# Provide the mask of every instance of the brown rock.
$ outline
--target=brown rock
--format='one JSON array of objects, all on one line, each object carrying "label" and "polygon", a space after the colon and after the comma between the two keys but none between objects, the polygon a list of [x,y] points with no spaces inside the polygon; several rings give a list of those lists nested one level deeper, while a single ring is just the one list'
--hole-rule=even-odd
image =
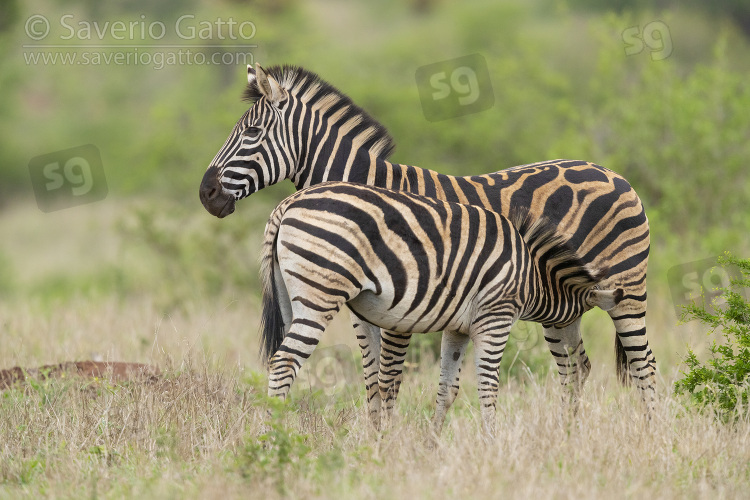
[{"label": "brown rock", "polygon": [[117,362],[81,361],[77,362],[66,362],[29,369],[24,369],[20,367],[15,367],[0,371],[0,391],[18,383],[23,383],[29,377],[41,380],[49,378],[59,378],[70,376],[95,379],[100,378],[118,382],[127,381],[155,382],[160,376],[160,369],[154,365],[137,363]]}]

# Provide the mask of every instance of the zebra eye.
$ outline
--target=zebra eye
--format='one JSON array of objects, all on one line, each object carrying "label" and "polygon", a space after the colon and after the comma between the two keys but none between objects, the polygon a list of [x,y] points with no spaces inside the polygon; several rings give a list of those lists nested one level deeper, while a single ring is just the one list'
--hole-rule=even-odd
[{"label": "zebra eye", "polygon": [[262,129],[258,127],[249,127],[243,131],[242,135],[245,137],[253,139],[257,138],[261,135],[262,131]]}]

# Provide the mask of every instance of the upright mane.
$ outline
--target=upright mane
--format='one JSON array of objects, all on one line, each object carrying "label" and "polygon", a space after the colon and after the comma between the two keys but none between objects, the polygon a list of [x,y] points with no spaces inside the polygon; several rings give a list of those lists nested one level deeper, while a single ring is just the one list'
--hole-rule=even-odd
[{"label": "upright mane", "polygon": [[[274,78],[284,89],[311,108],[319,111],[339,126],[343,133],[357,143],[359,148],[365,148],[376,156],[385,159],[389,157],[396,145],[386,128],[361,108],[352,102],[351,98],[329,83],[323,80],[316,74],[301,67],[289,65],[265,67],[266,73]],[[261,98],[262,94],[256,80],[246,86],[243,96],[243,100],[255,102]]]}]

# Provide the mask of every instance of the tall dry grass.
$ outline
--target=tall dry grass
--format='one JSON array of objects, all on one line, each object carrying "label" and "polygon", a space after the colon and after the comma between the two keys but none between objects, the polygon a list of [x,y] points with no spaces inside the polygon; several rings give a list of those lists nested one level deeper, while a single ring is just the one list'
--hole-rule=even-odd
[{"label": "tall dry grass", "polygon": [[[644,420],[636,391],[617,387],[613,374],[596,363],[576,418],[560,414],[560,392],[555,377],[530,374],[504,382],[498,403],[499,435],[492,445],[482,442],[473,370],[467,364],[459,398],[452,409],[443,435],[433,449],[429,423],[437,384],[438,366],[423,365],[407,374],[393,427],[379,434],[368,428],[361,386],[354,401],[332,399],[297,386],[291,401],[282,406],[265,398],[265,378],[258,363],[254,304],[227,297],[201,307],[186,307],[165,317],[147,300],[81,302],[39,309],[32,305],[0,308],[0,318],[5,330],[0,364],[33,364],[84,357],[94,350],[106,357],[159,364],[165,374],[159,382],[147,384],[62,379],[37,382],[0,394],[0,497],[101,498],[406,498],[618,498],[644,496],[651,498],[729,498],[746,496],[750,482],[750,428],[746,422],[727,426],[713,417],[688,411],[670,394],[670,380],[661,380],[659,405],[649,424]],[[353,338],[344,316],[327,335],[329,343]]]}]

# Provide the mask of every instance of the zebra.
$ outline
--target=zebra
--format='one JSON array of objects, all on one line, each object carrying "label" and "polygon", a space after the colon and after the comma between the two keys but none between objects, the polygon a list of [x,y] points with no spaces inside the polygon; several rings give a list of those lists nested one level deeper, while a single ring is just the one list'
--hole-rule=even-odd
[{"label": "zebra", "polygon": [[[348,96],[309,70],[288,65],[263,68],[257,63],[254,69],[248,65],[245,99],[253,103],[238,121],[205,172],[198,195],[209,214],[222,218],[234,212],[236,202],[268,186],[289,178],[298,190],[325,181],[356,182],[409,192],[441,200],[482,207],[508,216],[512,207],[527,210],[532,223],[543,215],[557,228],[557,232],[591,269],[609,269],[609,276],[600,284],[605,288],[622,288],[623,300],[608,312],[615,326],[615,353],[618,378],[625,384],[632,380],[641,393],[648,415],[655,402],[655,358],[646,338],[646,274],[650,244],[648,220],[638,195],[623,177],[601,166],[584,161],[556,160],[517,166],[490,174],[456,177],[413,166],[387,161],[395,145],[386,128],[353,102]],[[576,397],[587,377],[591,366],[582,341],[580,316],[564,327],[546,326],[543,334],[557,365],[561,383]],[[380,329],[354,316],[352,320],[362,352],[369,413],[377,415],[382,404],[378,387],[381,335]],[[401,367],[396,363],[388,369],[397,378]],[[450,333],[443,341],[453,343]]]},{"label": "zebra", "polygon": [[[472,339],[485,437],[493,438],[500,361],[513,323],[519,318],[564,327],[590,307],[612,308],[622,299],[622,289],[602,290],[594,288],[607,272],[584,266],[543,218],[531,224],[523,212],[514,213],[514,222],[497,213],[475,206],[458,204],[356,183],[328,182],[299,191],[281,202],[271,215],[266,226],[261,259],[263,288],[262,357],[268,364],[268,395],[285,398],[303,362],[311,355],[332,317],[346,304],[357,317],[404,339],[415,333],[442,330],[449,333],[447,364],[442,371],[433,428],[439,436],[446,413],[457,395],[457,375],[467,344]],[[389,384],[378,387],[382,398],[393,388]]]}]

